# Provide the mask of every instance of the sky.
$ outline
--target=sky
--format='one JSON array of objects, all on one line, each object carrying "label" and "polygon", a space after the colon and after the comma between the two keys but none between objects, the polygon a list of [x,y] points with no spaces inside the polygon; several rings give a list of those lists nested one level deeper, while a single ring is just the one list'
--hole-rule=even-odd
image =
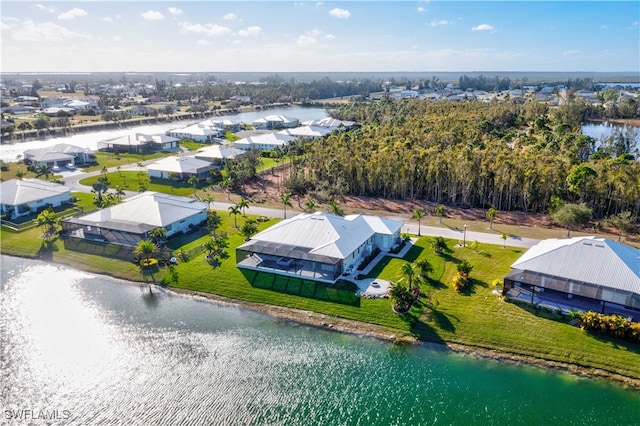
[{"label": "sky", "polygon": [[639,1],[366,1],[64,1],[41,2],[1,0],[1,6],[0,72],[303,72],[500,71],[631,72],[640,76],[640,5]]}]

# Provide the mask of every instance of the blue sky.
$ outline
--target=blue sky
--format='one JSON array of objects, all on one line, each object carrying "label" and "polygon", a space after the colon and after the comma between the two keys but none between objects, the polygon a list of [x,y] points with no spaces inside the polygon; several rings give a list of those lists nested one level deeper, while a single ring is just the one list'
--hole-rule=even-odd
[{"label": "blue sky", "polygon": [[1,72],[96,72],[100,71],[255,72],[494,71],[559,71],[640,72],[640,1],[328,1],[320,2],[298,1],[128,1],[40,2],[3,0],[0,4],[1,26]]}]

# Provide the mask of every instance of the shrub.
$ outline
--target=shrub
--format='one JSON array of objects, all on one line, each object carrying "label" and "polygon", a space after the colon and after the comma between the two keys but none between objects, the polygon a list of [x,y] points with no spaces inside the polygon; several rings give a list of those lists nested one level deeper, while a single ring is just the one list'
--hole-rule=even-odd
[{"label": "shrub", "polygon": [[151,269],[157,266],[158,264],[158,260],[154,258],[149,258],[147,259],[142,259],[140,262],[141,267],[143,267],[145,269]]},{"label": "shrub", "polygon": [[452,283],[453,287],[458,291],[461,292],[467,289],[467,287],[469,283],[469,276],[465,273],[461,271],[457,271],[459,272],[454,276]]}]

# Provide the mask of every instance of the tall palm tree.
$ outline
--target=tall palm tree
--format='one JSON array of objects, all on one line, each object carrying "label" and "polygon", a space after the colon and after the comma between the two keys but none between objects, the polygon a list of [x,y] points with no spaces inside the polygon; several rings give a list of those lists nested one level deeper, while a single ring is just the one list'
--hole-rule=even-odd
[{"label": "tall palm tree", "polygon": [[233,181],[230,177],[226,176],[221,180],[220,186],[224,189],[227,194],[227,197],[229,201],[231,201],[230,194],[231,190],[233,187]]},{"label": "tall palm tree", "polygon": [[216,236],[216,231],[217,229],[220,225],[222,220],[219,214],[216,212],[212,210],[208,210],[207,213],[207,227],[209,231],[213,233],[214,237]]},{"label": "tall palm tree", "polygon": [[292,204],[290,200],[291,195],[290,193],[286,193],[286,194],[281,195],[281,201],[283,205],[284,210],[284,214],[283,218],[286,219],[286,211],[287,206],[292,207]]},{"label": "tall palm tree", "polygon": [[492,207],[488,209],[487,213],[486,211],[486,216],[490,221],[490,229],[493,229],[493,222],[496,217],[497,217],[498,211]]},{"label": "tall palm tree", "polygon": [[445,215],[445,206],[443,205],[438,205],[435,209],[435,213],[439,218],[439,223],[442,224],[442,219]]},{"label": "tall palm tree", "polygon": [[148,235],[150,238],[156,245],[166,238],[167,234],[167,232],[166,228],[162,227],[158,227],[153,229],[148,232]]},{"label": "tall palm tree", "polygon": [[412,217],[411,218],[412,220],[416,220],[418,223],[418,236],[421,236],[421,221],[424,217],[424,212],[421,210],[416,208],[413,213]]},{"label": "tall palm tree", "polygon": [[342,210],[336,200],[330,200],[326,203],[330,206],[331,210],[332,213],[339,216],[343,216],[344,215],[344,211]]},{"label": "tall palm tree", "polygon": [[230,206],[228,209],[230,213],[228,214],[233,214],[234,216],[234,227],[237,228],[237,215],[242,213],[241,212],[240,208],[236,205],[232,205],[234,206]]},{"label": "tall palm tree", "polygon": [[236,206],[242,210],[242,215],[245,216],[246,216],[246,208],[250,207],[249,206],[249,204],[248,200],[243,197],[241,197],[239,201],[236,204]]},{"label": "tall palm tree", "polygon": [[196,186],[198,182],[198,178],[194,175],[192,175],[187,181],[188,184],[193,185],[194,195],[196,194],[196,190],[197,192]]},{"label": "tall palm tree", "polygon": [[37,216],[36,221],[38,225],[42,228],[43,232],[43,238],[47,240],[51,239],[57,235],[58,230],[60,222],[60,219],[54,211],[49,208],[44,210]]},{"label": "tall palm tree", "polygon": [[413,280],[415,276],[415,269],[414,269],[412,264],[407,262],[402,266],[401,271],[404,276],[407,277],[408,281],[408,288],[410,292],[412,290],[412,286]]}]

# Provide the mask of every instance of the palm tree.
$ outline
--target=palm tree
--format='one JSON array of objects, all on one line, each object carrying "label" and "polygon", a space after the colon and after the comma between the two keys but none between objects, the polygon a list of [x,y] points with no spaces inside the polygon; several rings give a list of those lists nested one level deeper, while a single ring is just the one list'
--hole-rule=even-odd
[{"label": "palm tree", "polygon": [[238,206],[236,205],[232,205],[234,206],[230,206],[228,209],[230,213],[228,214],[233,214],[234,216],[234,227],[237,228],[237,215],[241,213],[241,212]]},{"label": "palm tree", "polygon": [[242,210],[242,215],[245,216],[246,216],[246,208],[250,207],[249,206],[249,204],[248,200],[243,197],[241,197],[239,201],[236,204],[236,206]]},{"label": "palm tree", "polygon": [[229,201],[231,201],[230,194],[231,190],[233,187],[233,180],[229,177],[227,176],[222,179],[220,186],[224,189],[227,194],[227,197]]},{"label": "palm tree", "polygon": [[313,198],[309,198],[305,203],[305,207],[307,211],[312,212],[316,209],[317,206],[315,201]]},{"label": "palm tree", "polygon": [[326,203],[331,207],[331,212],[336,215],[341,216],[345,215],[344,214],[344,211],[340,208],[339,204],[334,200],[331,200]]},{"label": "palm tree", "polygon": [[47,180],[51,171],[50,167],[45,164],[39,164],[35,169],[36,177],[38,178],[43,175],[44,175]]},{"label": "palm tree", "polygon": [[486,217],[489,218],[490,222],[490,229],[493,229],[493,222],[496,217],[497,217],[498,211],[492,207],[488,209],[488,210],[486,213]]},{"label": "palm tree", "polygon": [[390,281],[389,296],[393,302],[394,307],[396,311],[400,312],[407,312],[415,299],[414,295],[402,285]]},{"label": "palm tree", "polygon": [[117,199],[118,202],[120,202],[122,198],[125,194],[125,191],[121,189],[117,184],[115,190],[115,195]]},{"label": "palm tree", "polygon": [[419,268],[420,272],[420,276],[424,279],[428,279],[429,274],[433,272],[434,270],[433,266],[431,264],[426,258],[422,258],[415,263],[416,267]]},{"label": "palm tree", "polygon": [[197,191],[196,186],[198,182],[198,178],[194,175],[192,175],[187,181],[188,184],[193,185],[194,193],[195,196],[196,192]]},{"label": "palm tree", "polygon": [[436,254],[442,254],[446,247],[446,243],[445,239],[441,236],[436,236],[431,242],[431,244]]},{"label": "palm tree", "polygon": [[157,245],[163,240],[166,238],[167,234],[167,230],[163,227],[159,227],[153,229],[148,232],[148,237]]},{"label": "palm tree", "polygon": [[286,210],[287,206],[292,207],[292,204],[290,200],[291,195],[290,193],[286,193],[286,194],[281,195],[281,201],[283,205],[284,210],[284,214],[283,218],[286,219]]},{"label": "palm tree", "polygon": [[216,231],[217,229],[220,225],[222,220],[219,214],[216,212],[212,210],[208,210],[207,213],[207,227],[209,231],[213,233],[214,237],[216,236]]},{"label": "palm tree", "polygon": [[416,220],[418,223],[418,236],[421,236],[421,221],[424,217],[424,213],[423,211],[419,209],[415,209],[411,218],[412,220]]},{"label": "palm tree", "polygon": [[438,205],[435,209],[435,213],[439,218],[439,223],[442,224],[442,219],[445,215],[445,206],[443,205]]},{"label": "palm tree", "polygon": [[408,262],[402,266],[401,270],[403,275],[407,277],[408,281],[408,288],[410,292],[412,289],[412,283],[415,276],[415,271],[412,264]]},{"label": "palm tree", "polygon": [[48,240],[53,239],[57,234],[59,227],[60,219],[54,211],[49,208],[47,208],[38,215],[36,219],[38,225],[42,228],[43,232],[43,239]]},{"label": "palm tree", "polygon": [[148,262],[148,260],[158,249],[156,245],[153,241],[144,239],[146,240],[140,240],[134,250],[134,253],[138,254],[143,256],[144,260]]},{"label": "palm tree", "polygon": [[247,240],[258,231],[258,226],[256,221],[252,219],[247,219],[243,225],[242,225],[240,230],[240,234],[244,236]]},{"label": "palm tree", "polygon": [[508,238],[508,234],[504,233],[502,233],[501,237],[503,240],[503,248],[506,248],[506,241]]}]

